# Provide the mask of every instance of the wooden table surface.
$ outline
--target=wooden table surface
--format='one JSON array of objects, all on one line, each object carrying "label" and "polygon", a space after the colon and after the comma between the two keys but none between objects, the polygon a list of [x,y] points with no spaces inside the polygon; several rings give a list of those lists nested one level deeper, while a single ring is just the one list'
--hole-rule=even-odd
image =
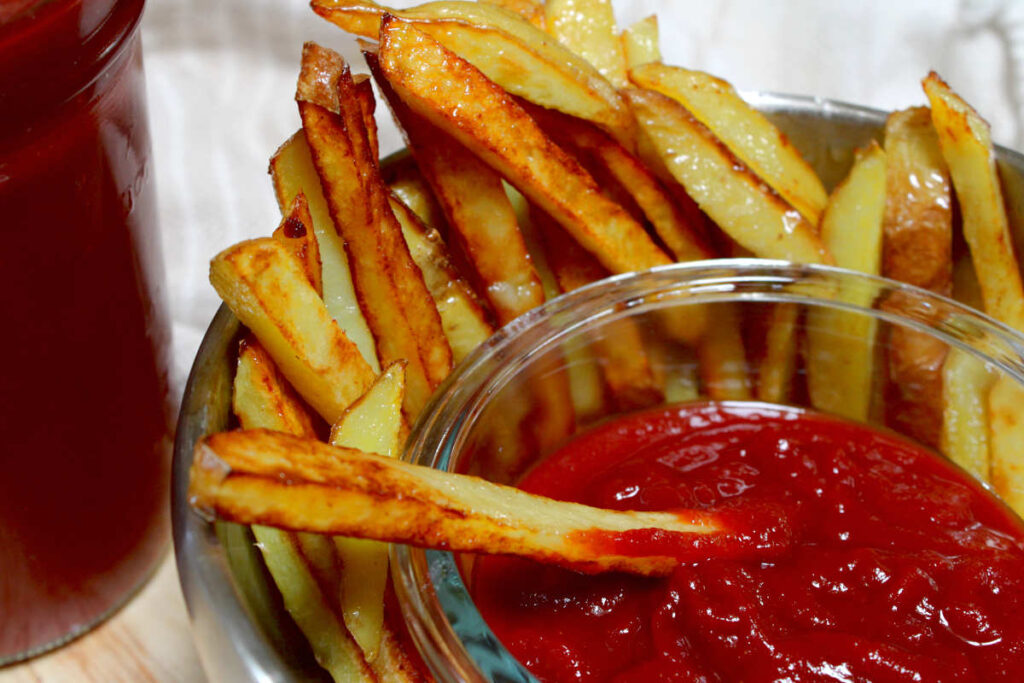
[{"label": "wooden table surface", "polygon": [[205,681],[189,629],[189,623],[175,567],[173,553],[169,550],[155,576],[133,599],[109,620],[87,634],[58,650],[16,666],[0,669],[0,683],[56,682],[97,683],[146,682],[201,683]]}]

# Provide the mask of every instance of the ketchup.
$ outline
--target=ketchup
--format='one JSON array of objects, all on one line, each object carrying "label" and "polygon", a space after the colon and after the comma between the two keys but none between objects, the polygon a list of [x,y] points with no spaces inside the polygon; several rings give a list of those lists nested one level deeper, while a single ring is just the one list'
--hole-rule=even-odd
[{"label": "ketchup", "polygon": [[768,561],[713,560],[683,564],[668,578],[653,579],[621,575],[586,576],[513,558],[479,557],[471,581],[476,606],[505,647],[541,680],[648,681],[1016,681],[1024,677],[1024,523],[954,465],[901,437],[823,415],[768,404],[736,402],[677,406],[628,416],[583,433],[538,466],[520,483],[523,490],[612,509],[717,509],[755,502],[785,506],[794,537],[791,551]]},{"label": "ketchup", "polygon": [[137,29],[143,0],[51,0],[8,3],[0,10],[0,231],[4,254],[0,277],[0,357],[3,363],[0,397],[0,663],[27,656],[80,632],[121,603],[149,575],[166,546],[170,442],[167,372],[168,323],[163,305],[162,270],[154,210],[142,70]]}]

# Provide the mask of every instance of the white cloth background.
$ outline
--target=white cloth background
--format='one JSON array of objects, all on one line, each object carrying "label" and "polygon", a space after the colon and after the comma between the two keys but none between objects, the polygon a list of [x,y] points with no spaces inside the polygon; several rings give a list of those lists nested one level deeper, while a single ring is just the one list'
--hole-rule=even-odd
[{"label": "white cloth background", "polygon": [[[292,100],[302,42],[311,39],[342,52],[361,66],[354,39],[314,15],[304,0],[150,0],[143,27],[160,215],[174,335],[176,389],[180,391],[204,331],[219,302],[207,280],[207,262],[217,251],[241,239],[269,234],[280,219],[266,170],[269,156],[298,126],[297,110]],[[1024,2],[1009,0],[862,0],[855,2],[807,0],[615,0],[617,19],[623,26],[654,12],[659,15],[664,61],[712,72],[743,90],[763,90],[814,95],[888,109],[924,103],[919,81],[931,69],[937,70],[992,123],[995,140],[1012,147],[1024,148]],[[399,148],[401,140],[384,107],[378,114],[383,154]]]}]

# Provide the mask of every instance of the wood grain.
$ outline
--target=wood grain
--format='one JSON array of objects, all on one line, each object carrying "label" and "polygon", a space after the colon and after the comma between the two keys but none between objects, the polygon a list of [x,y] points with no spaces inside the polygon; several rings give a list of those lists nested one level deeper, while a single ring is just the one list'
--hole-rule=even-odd
[{"label": "wood grain", "polygon": [[106,622],[63,648],[25,663],[0,670],[0,683],[50,683],[68,681],[87,683],[153,682],[166,683],[201,683],[205,680],[191,636],[187,614],[177,577],[173,554],[169,552],[150,582],[122,609]]}]

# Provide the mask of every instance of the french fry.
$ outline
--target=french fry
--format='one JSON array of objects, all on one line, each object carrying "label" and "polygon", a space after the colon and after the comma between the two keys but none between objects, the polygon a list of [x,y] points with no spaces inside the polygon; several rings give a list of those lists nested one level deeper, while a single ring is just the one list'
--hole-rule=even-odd
[{"label": "french fry", "polygon": [[991,479],[990,465],[989,420],[989,397],[995,378],[982,362],[964,351],[951,350],[942,366],[942,387],[943,409],[940,436],[940,450],[951,460],[980,480],[987,482]]},{"label": "french fry", "polygon": [[627,68],[631,69],[640,65],[652,62],[661,62],[661,55],[659,41],[658,19],[656,15],[651,15],[636,22],[623,30],[621,37]]},{"label": "french fry", "polygon": [[[593,339],[592,348],[616,404],[623,410],[628,410],[655,405],[663,400],[663,395],[650,367],[640,332],[632,320],[620,320],[608,325],[600,337]],[[593,257],[579,246],[570,236],[542,212],[531,211],[531,217],[542,240],[548,262],[562,290],[568,292],[606,277],[607,273]]]},{"label": "french fry", "polygon": [[[969,246],[987,314],[1019,331],[1024,331],[1024,289],[1008,226],[988,124],[933,72],[922,82],[932,108],[932,118],[959,202],[963,233]],[[989,394],[989,431],[991,480],[996,490],[1013,509],[1024,513],[1024,460],[1020,447],[1024,440],[1024,423],[1019,416],[1020,406],[1024,404],[1024,389],[1007,375],[1001,375],[995,382]]]},{"label": "french fry", "polygon": [[[668,575],[681,562],[712,557],[770,557],[788,546],[786,534],[773,535],[769,529],[787,528],[781,511],[766,506],[730,511],[621,512],[548,499],[474,477],[450,473],[266,430],[217,433],[199,439],[194,455],[188,499],[196,509],[227,520],[406,543],[456,551],[517,555],[585,572],[622,571],[646,575]],[[665,542],[651,543],[651,529],[660,529]],[[639,546],[631,541],[638,534],[647,541]]]},{"label": "french fry", "polygon": [[283,374],[309,404],[329,422],[335,421],[353,400],[362,394],[372,381],[374,374],[356,347],[340,329],[313,288],[299,264],[280,243],[270,237],[240,243],[218,254],[210,264],[210,280],[217,292],[242,323],[251,330],[275,360]]},{"label": "french fry", "polygon": [[[886,205],[883,226],[882,275],[948,296],[952,286],[952,198],[948,172],[931,119],[931,112],[923,106],[890,113],[885,128],[886,169]],[[890,332],[887,355],[890,382],[886,395],[886,421],[920,441],[933,446],[939,445],[943,410],[942,370],[947,348],[945,344],[928,335],[901,327],[893,327]]]},{"label": "french fry", "polygon": [[762,401],[777,403],[785,402],[789,396],[796,365],[796,349],[798,344],[797,327],[799,322],[800,310],[796,304],[778,303],[771,307],[765,340],[764,356],[758,366],[757,398]]},{"label": "french fry", "polygon": [[[346,626],[370,663],[378,657],[384,630],[384,596],[388,573],[387,544],[371,540],[338,536],[334,539],[334,548],[343,568],[338,592],[342,615]],[[396,362],[386,369],[364,395],[355,402],[332,428],[331,444],[391,457],[397,456],[401,452],[404,428],[402,413],[404,393],[404,363]]]},{"label": "french fry", "polygon": [[390,165],[385,171],[387,184],[393,195],[415,213],[426,227],[446,234],[448,230],[446,219],[429,186],[410,155]]},{"label": "french fry", "polygon": [[805,263],[831,263],[831,258],[811,224],[748,168],[705,126],[673,99],[654,91],[629,88],[622,91],[638,119],[642,144],[650,144],[668,170],[710,218],[732,238],[759,257],[784,259]]},{"label": "french fry", "polygon": [[353,74],[352,79],[354,88],[352,92],[359,106],[367,136],[370,152],[370,156],[375,162],[379,157],[379,151],[378,132],[375,117],[376,100],[373,93],[372,82],[367,74]]},{"label": "french fry", "polygon": [[731,303],[717,304],[709,316],[705,335],[698,342],[697,351],[701,380],[705,393],[715,400],[750,400],[753,394],[749,369],[735,305]]},{"label": "french fry", "polygon": [[544,6],[547,31],[571,51],[587,60],[616,88],[624,87],[628,83],[622,44],[618,35],[611,0],[547,0]]},{"label": "french fry", "polygon": [[539,0],[480,0],[480,1],[514,12],[529,22],[540,30],[545,30],[546,26],[544,6]]},{"label": "french fry", "polygon": [[285,606],[308,640],[318,662],[338,682],[366,680],[373,681],[376,677],[365,661],[361,651],[324,597],[316,580],[296,544],[295,534],[266,526],[254,525],[253,532],[267,567],[281,591]]},{"label": "french fry", "polygon": [[292,202],[287,214],[272,235],[276,239],[299,261],[311,284],[319,295],[323,296],[322,273],[318,243],[312,228],[312,220],[305,195],[299,192]]},{"label": "french fry", "polygon": [[326,307],[331,316],[358,348],[364,359],[376,374],[380,369],[373,337],[357,303],[349,267],[343,244],[334,227],[305,136],[299,131],[285,142],[275,153],[270,162],[270,171],[281,213],[286,213],[297,195],[301,192],[306,198],[320,255],[322,296]]},{"label": "french fry", "polygon": [[[876,320],[861,314],[830,308],[815,308],[807,312],[807,379],[811,402],[817,409],[864,421],[868,419],[873,392]],[[886,154],[873,140],[868,147],[858,150],[854,164],[845,180],[833,192],[821,222],[822,238],[840,267],[875,275],[879,273],[881,265],[882,224],[886,199]],[[857,293],[849,293],[845,301],[862,306],[870,306],[871,300],[857,299]]]},{"label": "french fry", "polygon": [[481,307],[476,295],[454,266],[443,240],[437,231],[426,227],[415,213],[397,197],[392,197],[392,209],[400,225],[411,255],[422,274],[440,315],[445,335],[452,350],[453,361],[458,363],[489,337],[494,331],[487,319],[487,315]]},{"label": "french fry", "polygon": [[767,118],[744,101],[729,83],[706,73],[652,62],[630,69],[630,80],[642,87],[659,92],[677,101],[729,148],[734,155],[813,225],[817,224],[828,197],[821,180],[788,140]]},{"label": "french fry", "polygon": [[605,198],[591,176],[573,159],[554,144],[511,96],[469,64],[411,25],[390,16],[382,24],[379,62],[386,79],[406,104],[474,152],[556,220],[609,270],[617,273],[639,270],[671,262],[643,230],[621,207]]},{"label": "french fry", "polygon": [[[446,217],[447,224],[466,254],[501,325],[505,324],[545,302],[543,288],[533,267],[512,206],[503,187],[501,177],[459,143],[410,110],[393,92],[381,75],[379,80],[395,118],[403,131],[421,172],[429,184]],[[380,73],[375,54],[367,54],[367,60],[374,74]]]},{"label": "french fry", "polygon": [[593,174],[596,165],[622,187],[653,227],[658,237],[678,262],[710,258],[713,254],[700,232],[703,217],[693,201],[687,197],[686,203],[681,205],[642,162],[610,137],[585,122],[559,114],[535,109],[533,115],[558,144],[571,150]]},{"label": "french fry", "polygon": [[313,0],[312,7],[315,12],[344,30],[374,39],[380,39],[380,26],[385,13],[394,19],[401,19],[428,34],[511,94],[543,106],[591,121],[630,147],[634,128],[633,120],[617,91],[588,61],[562,46],[549,35],[515,13],[488,3],[453,2],[434,2],[407,10],[390,9],[359,0]]},{"label": "french fry", "polygon": [[[285,607],[309,642],[317,661],[338,681],[373,680],[373,676],[358,646],[338,617],[324,591],[324,575],[332,572],[334,566],[325,567],[322,558],[316,567],[307,559],[320,553],[307,553],[315,541],[311,534],[295,533],[255,524],[252,530],[267,567],[282,596]],[[248,337],[241,342],[233,390],[233,409],[244,429],[264,428],[299,436],[316,437],[311,418],[291,388],[280,374],[270,356],[255,339]]]},{"label": "french fry", "polygon": [[418,268],[412,260],[391,207],[376,161],[370,159],[361,110],[352,91],[351,73],[338,54],[308,43],[303,50],[303,65],[297,96],[304,131],[324,188],[330,212],[350,258],[356,294],[376,342],[382,363],[405,359],[408,363],[407,373],[406,412],[412,419],[451,369],[451,351],[444,334],[440,317]]}]

